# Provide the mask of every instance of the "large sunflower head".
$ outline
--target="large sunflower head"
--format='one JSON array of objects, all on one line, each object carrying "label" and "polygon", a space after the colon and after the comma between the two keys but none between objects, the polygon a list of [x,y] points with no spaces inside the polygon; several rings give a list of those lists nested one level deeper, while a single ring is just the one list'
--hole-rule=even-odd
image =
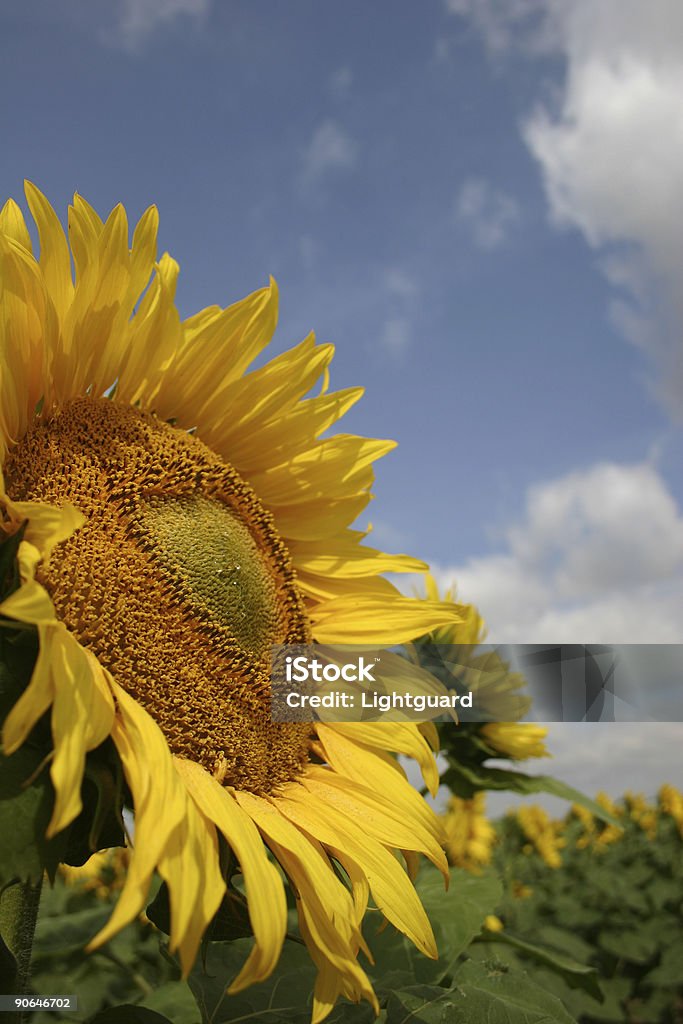
[{"label": "large sunflower head", "polygon": [[140,912],[156,869],[169,886],[172,942],[186,973],[225,891],[218,846],[226,842],[239,860],[255,939],[253,951],[231,988],[236,991],[267,976],[277,961],[287,925],[283,875],[295,890],[301,933],[318,968],[313,1018],[322,1019],[339,996],[376,1001],[356,954],[366,946],[360,927],[370,896],[381,913],[429,956],[436,956],[431,928],[396,850],[411,863],[419,851],[445,870],[438,821],[408,782],[390,751],[416,757],[431,788],[438,782],[431,749],[416,726],[274,724],[270,717],[269,651],[273,644],[310,642],[391,645],[454,622],[459,612],[450,602],[404,598],[381,573],[425,570],[415,559],[372,549],[352,524],[370,500],[374,462],[394,446],[389,442],[327,432],[362,394],[359,388],[327,392],[331,345],[318,345],[313,336],[254,370],[249,367],[270,343],[278,314],[275,282],[228,308],[210,307],[182,322],[173,300],[178,268],[169,255],[156,255],[157,212],[150,207],[135,228],[131,245],[125,209],[118,205],[104,222],[79,195],[69,209],[68,239],[47,199],[30,183],[25,191],[40,241],[37,257],[19,207],[10,200],[0,214],[0,496],[5,536],[18,535],[19,586],[0,604],[0,615],[37,630],[40,652],[29,684],[7,717],[2,735],[5,755],[20,747],[40,718],[49,712],[54,747],[49,766],[56,799],[47,834],[63,831],[82,810],[81,786],[87,753],[111,738],[120,758],[135,814],[134,848],[124,888],[110,921],[93,942],[102,943]]}]

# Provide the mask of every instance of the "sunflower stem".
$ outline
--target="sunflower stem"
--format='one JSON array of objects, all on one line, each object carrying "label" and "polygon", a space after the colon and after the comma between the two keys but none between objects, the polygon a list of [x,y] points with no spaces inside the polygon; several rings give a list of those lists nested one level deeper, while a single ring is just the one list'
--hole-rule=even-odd
[{"label": "sunflower stem", "polygon": [[[0,892],[0,934],[7,948],[14,958],[16,966],[12,995],[24,995],[28,988],[30,973],[32,949],[40,901],[42,879],[36,884],[20,882],[12,883]],[[28,1019],[29,1010],[25,1013],[19,1011],[8,1016],[7,1024],[21,1024]]]}]

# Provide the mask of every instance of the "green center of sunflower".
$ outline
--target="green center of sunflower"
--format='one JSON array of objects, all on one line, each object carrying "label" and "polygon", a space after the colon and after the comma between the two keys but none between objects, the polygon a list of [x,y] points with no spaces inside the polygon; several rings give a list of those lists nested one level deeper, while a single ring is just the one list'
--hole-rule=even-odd
[{"label": "green center of sunflower", "polygon": [[262,794],[297,776],[308,758],[309,727],[272,723],[270,711],[270,648],[273,644],[310,642],[310,629],[289,557],[268,512],[237,472],[194,437],[133,408],[104,399],[83,398],[68,402],[51,421],[37,425],[14,450],[4,470],[11,497],[54,504],[70,501],[86,515],[86,524],[56,550],[40,574],[62,621],[160,725],[174,754],[197,761],[227,784]]},{"label": "green center of sunflower", "polygon": [[243,649],[256,657],[265,658],[279,633],[278,592],[267,561],[249,529],[229,506],[200,494],[183,496],[152,495],[139,506],[140,521],[156,560],[188,593],[189,601],[206,612],[214,620],[225,625]]}]

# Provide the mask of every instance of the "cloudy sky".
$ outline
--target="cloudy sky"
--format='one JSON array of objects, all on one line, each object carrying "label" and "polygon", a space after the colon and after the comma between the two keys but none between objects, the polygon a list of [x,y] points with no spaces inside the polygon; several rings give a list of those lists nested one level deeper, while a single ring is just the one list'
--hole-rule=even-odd
[{"label": "cloudy sky", "polygon": [[[76,188],[104,214],[121,199],[134,217],[155,201],[161,214],[161,242],[181,263],[179,301],[185,315],[213,302],[229,303],[275,275],[281,288],[280,349],[298,341],[311,329],[337,345],[333,385],[365,384],[367,398],[349,415],[349,429],[401,442],[380,470],[371,517],[377,543],[431,560],[440,579],[480,606],[495,640],[535,642],[683,642],[683,271],[683,240],[678,213],[683,173],[683,8],[677,0],[574,0],[572,4],[534,0],[289,0],[36,0],[0,11],[0,194],[21,198],[22,178],[31,177],[62,212]],[[680,769],[680,727],[650,728],[599,743],[585,730],[554,732],[557,766],[594,790],[609,773],[584,754],[601,748],[649,787]]]}]

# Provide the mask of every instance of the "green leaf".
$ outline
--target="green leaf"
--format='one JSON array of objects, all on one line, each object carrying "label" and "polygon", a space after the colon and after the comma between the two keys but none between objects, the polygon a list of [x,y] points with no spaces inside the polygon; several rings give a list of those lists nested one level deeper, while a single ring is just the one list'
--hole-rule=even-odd
[{"label": "green leaf", "polygon": [[[178,976],[177,964],[169,964],[160,952],[158,931],[136,919],[96,951],[86,953],[83,948],[111,913],[112,903],[101,899],[93,891],[64,884],[59,875],[54,888],[44,887],[33,955],[31,986],[37,993],[45,995],[56,992],[78,993],[79,1011],[68,1015],[68,1021],[84,1021],[107,1008],[129,1003],[147,1005],[147,998]],[[200,1016],[195,1005],[193,1016],[175,1018],[165,1005],[156,1005],[152,1000],[148,1008],[168,1016],[176,1024],[199,1024]],[[53,1013],[37,1014],[35,1024],[56,1024],[58,1017]],[[177,1011],[195,1004],[185,984],[186,1001],[177,999]]]},{"label": "green leaf", "polygon": [[559,999],[537,986],[525,973],[493,967],[467,960],[456,972],[453,991],[461,996],[460,1001],[453,995],[454,1005],[461,1015],[450,1018],[458,1024],[471,1024],[482,1020],[489,1024],[576,1024]]},{"label": "green leaf", "polygon": [[35,940],[41,956],[65,956],[74,951],[81,951],[104,925],[111,915],[112,905],[99,903],[86,909],[58,916],[46,917],[41,914],[37,923]]},{"label": "green leaf", "polygon": [[514,936],[507,931],[495,932],[486,931],[486,938],[489,943],[502,943],[510,946],[527,955],[540,963],[550,967],[564,978],[568,985],[573,988],[581,988],[601,1003],[604,997],[600,988],[596,969],[581,963],[571,957],[556,951],[546,946],[542,946]]},{"label": "green leaf", "polygon": [[16,959],[0,935],[0,992],[9,992],[16,991],[15,986],[17,967]]},{"label": "green leaf", "polygon": [[[45,832],[52,814],[54,792],[45,769],[29,784],[50,749],[49,733],[43,736],[40,724],[19,751],[7,758],[0,752],[0,888],[15,879],[35,883],[41,878],[45,868],[52,878],[66,846],[66,837],[63,833],[49,841],[45,839]],[[30,681],[37,654],[37,639],[35,635],[24,633],[7,633],[0,629],[0,720],[4,719]]]},{"label": "green leaf", "polygon": [[460,1009],[453,1001],[460,997],[451,990],[435,986],[410,986],[390,994],[387,1004],[387,1024],[457,1024],[465,1020]]},{"label": "green leaf", "polygon": [[214,918],[207,929],[207,940],[212,941],[229,941],[241,938],[245,938],[254,935],[249,916],[247,902],[242,894],[230,884],[224,898]]},{"label": "green leaf", "polygon": [[679,1004],[675,996],[670,992],[658,990],[650,993],[648,997],[644,999],[638,997],[628,1001],[629,1020],[634,1020],[641,1024],[661,1024],[662,1021],[675,1020]]},{"label": "green leaf", "polygon": [[57,1019],[71,1022],[85,1020],[112,1004],[116,1004],[128,997],[116,991],[121,972],[111,964],[105,963],[106,970],[101,972],[92,971],[91,957],[84,957],[75,963],[73,957],[66,962],[54,963],[52,970],[41,968],[37,971],[32,968],[31,987],[36,994],[46,996],[56,993],[77,994],[79,1010],[75,1014],[71,1013],[67,1016],[59,1017],[53,1012],[35,1014],[40,1024],[53,1024]]},{"label": "green leaf", "polygon": [[681,887],[680,880],[668,878],[655,877],[648,882],[646,895],[653,910],[660,910],[668,904],[672,904],[675,907],[680,902],[681,896]]},{"label": "green leaf", "polygon": [[663,950],[659,964],[649,972],[644,980],[649,987],[678,988],[681,983],[681,965],[683,961],[683,937],[671,946]]},{"label": "green leaf", "polygon": [[594,946],[575,933],[559,927],[549,924],[538,927],[538,916],[536,916],[534,923],[536,937],[541,941],[568,955],[578,961],[583,962],[589,960],[594,951]]},{"label": "green leaf", "polygon": [[161,1013],[173,1024],[201,1024],[201,1015],[193,995],[187,983],[179,981],[170,981],[155,989],[153,993],[143,999],[139,1006]]},{"label": "green leaf", "polygon": [[646,964],[658,952],[658,941],[655,934],[646,932],[642,929],[637,931],[617,931],[605,930],[601,932],[598,938],[598,944],[604,950],[610,953],[618,959],[624,959],[639,964]]},{"label": "green leaf", "polygon": [[591,811],[595,817],[611,824],[620,824],[619,820],[610,814],[596,802],[572,787],[549,776],[530,776],[517,771],[495,768],[479,765],[451,762],[447,771],[442,778],[442,783],[459,792],[458,783],[465,783],[468,797],[478,790],[506,790],[526,795],[543,792],[577,803]]},{"label": "green leaf", "polygon": [[429,983],[439,982],[450,972],[456,959],[480,931],[484,918],[495,909],[501,900],[502,890],[499,880],[491,874],[477,876],[456,868],[451,869],[449,890],[445,892],[443,876],[431,866],[422,870],[417,880],[416,888],[433,928],[440,959],[433,962],[417,950],[412,942],[390,925],[374,937],[367,925],[364,931],[366,939],[377,964],[367,970],[379,989],[408,986],[416,982]]},{"label": "green leaf", "polygon": [[384,1024],[387,1019],[385,1011],[381,1011],[378,1018],[369,1003],[364,1002],[360,1004],[350,1003],[344,999],[336,1004],[329,1016],[325,1018],[325,1024]]},{"label": "green leaf", "polygon": [[[27,686],[31,678],[38,653],[38,640],[36,631],[7,632],[0,628],[0,721],[4,721],[7,715]],[[46,750],[49,749],[50,736],[49,730],[45,730],[44,735]]]},{"label": "green leaf", "polygon": [[315,981],[316,971],[305,948],[296,943],[286,942],[275,971],[266,981],[234,995],[227,995],[226,990],[241,969],[253,947],[253,940],[239,939],[229,942],[211,942],[205,948],[205,964],[198,962],[190,975],[188,982],[202,1013],[202,1020],[209,1020],[214,1024],[226,1024],[237,1019],[246,1018],[258,1024],[310,1024],[312,994]]},{"label": "green leaf", "polygon": [[167,884],[162,882],[153,900],[146,908],[146,914],[152,923],[165,935],[169,935],[171,930],[170,921],[170,902]]},{"label": "green leaf", "polygon": [[[217,1024],[230,1024],[235,1021],[253,1024],[310,1024],[313,990],[317,972],[305,947],[298,943],[286,942],[274,972],[265,982],[254,985],[235,995],[227,995],[226,990],[244,964],[253,946],[252,939],[238,939],[228,942],[212,942],[206,948],[206,963],[197,962],[190,976],[189,984],[202,1014],[202,1020]],[[353,1004],[341,999],[325,1020],[325,1024],[376,1024],[385,1020],[383,1012],[378,1019],[368,1003]]]},{"label": "green leaf", "polygon": [[17,552],[24,535],[26,524],[24,522],[18,531],[4,540],[0,544],[0,601],[5,599],[18,588],[20,582],[17,561]]},{"label": "green leaf", "polygon": [[132,1004],[123,1004],[102,1011],[89,1020],[88,1024],[172,1024],[166,1016],[144,1007]]},{"label": "green leaf", "polygon": [[[253,935],[246,901],[241,893],[231,885],[216,914],[207,929],[206,936],[207,941],[229,941]],[[158,893],[146,909],[147,916],[164,934],[170,934],[170,907],[167,887],[165,883],[160,886]]]},{"label": "green leaf", "polygon": [[46,869],[52,878],[66,848],[67,832],[62,832],[49,841],[44,837],[52,813],[54,798],[54,791],[45,769],[29,785],[25,784],[39,766],[41,760],[31,748],[25,746],[8,758],[0,754],[0,888],[15,879],[36,883]]},{"label": "green leaf", "polygon": [[117,803],[121,800],[115,789],[111,770],[102,763],[103,752],[109,744],[109,742],[87,756],[86,771],[82,785],[83,810],[69,828],[67,845],[62,860],[71,866],[82,866],[96,850],[125,846],[125,838]]}]

